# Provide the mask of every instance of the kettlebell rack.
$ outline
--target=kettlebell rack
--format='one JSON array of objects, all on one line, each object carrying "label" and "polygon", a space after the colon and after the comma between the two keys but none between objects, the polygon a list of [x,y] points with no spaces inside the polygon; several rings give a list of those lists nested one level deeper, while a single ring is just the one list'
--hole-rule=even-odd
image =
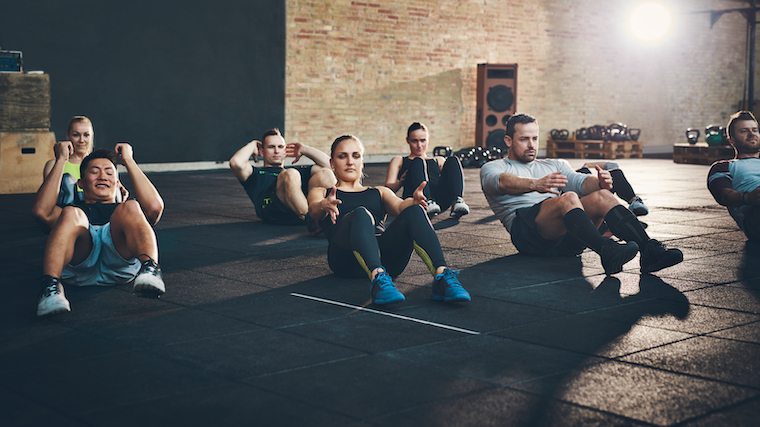
[{"label": "kettlebell rack", "polygon": [[549,139],[547,142],[547,157],[554,158],[604,159],[633,158],[643,158],[643,153],[642,148],[643,144],[639,141],[633,141],[575,140],[559,140]]}]

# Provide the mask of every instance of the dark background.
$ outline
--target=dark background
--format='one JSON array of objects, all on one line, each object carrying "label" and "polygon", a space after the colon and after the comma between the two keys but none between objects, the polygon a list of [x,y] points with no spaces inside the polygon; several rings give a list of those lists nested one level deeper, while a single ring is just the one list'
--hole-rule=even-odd
[{"label": "dark background", "polygon": [[228,160],[239,147],[273,127],[284,129],[285,86],[285,0],[219,1],[176,0],[112,2],[93,0],[24,0],[4,2],[0,14],[0,45],[2,49],[23,51],[25,71],[42,70],[51,76],[51,129],[59,140],[64,137],[69,119],[75,115],[86,115],[93,120],[95,132],[95,146],[111,148],[119,141],[128,141],[135,147],[135,159],[141,163]]}]

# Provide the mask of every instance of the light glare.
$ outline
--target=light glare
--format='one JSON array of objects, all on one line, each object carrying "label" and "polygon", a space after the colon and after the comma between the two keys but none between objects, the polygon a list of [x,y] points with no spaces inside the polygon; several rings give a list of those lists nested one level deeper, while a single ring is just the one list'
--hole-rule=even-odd
[{"label": "light glare", "polygon": [[645,41],[655,41],[663,37],[669,31],[671,23],[671,15],[669,10],[661,4],[652,2],[637,5],[632,12],[629,19],[629,27],[632,33],[638,38]]}]

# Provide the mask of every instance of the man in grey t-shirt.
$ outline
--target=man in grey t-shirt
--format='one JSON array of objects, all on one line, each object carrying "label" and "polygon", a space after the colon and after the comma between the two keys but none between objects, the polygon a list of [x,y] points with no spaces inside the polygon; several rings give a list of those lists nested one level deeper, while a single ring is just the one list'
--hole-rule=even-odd
[{"label": "man in grey t-shirt", "polygon": [[[609,191],[613,187],[610,173],[596,166],[596,174],[587,175],[575,172],[564,159],[537,159],[539,128],[537,119],[525,114],[516,114],[508,120],[504,141],[508,148],[508,158],[489,162],[481,168],[481,186],[491,208],[510,233],[518,252],[536,256],[549,256],[577,254],[587,247],[600,255],[606,275],[622,272],[623,265],[635,257],[641,247],[641,272],[649,273],[677,264],[683,260],[683,255],[679,249],[668,249],[661,243],[649,237],[636,217]],[[597,229],[605,220],[612,234],[628,243],[622,244],[601,235]]]}]

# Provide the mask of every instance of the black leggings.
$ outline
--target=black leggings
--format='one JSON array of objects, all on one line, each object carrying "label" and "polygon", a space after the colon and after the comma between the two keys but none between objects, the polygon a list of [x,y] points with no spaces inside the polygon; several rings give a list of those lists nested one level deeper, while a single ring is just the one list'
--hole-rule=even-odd
[{"label": "black leggings", "polygon": [[439,266],[446,266],[439,240],[424,210],[419,205],[414,205],[402,211],[400,215],[394,219],[383,234],[376,237],[374,219],[366,208],[359,207],[345,215],[340,221],[329,243],[328,252],[328,262],[331,269],[336,275],[344,277],[361,277],[365,274],[371,278],[372,271],[382,265],[394,279],[404,270],[409,261],[413,250],[417,252],[433,275]]},{"label": "black leggings", "polygon": [[411,197],[413,193],[424,180],[428,183],[423,191],[427,199],[432,199],[436,201],[444,212],[452,204],[456,197],[461,197],[463,193],[464,182],[463,171],[459,157],[452,156],[447,158],[441,171],[437,183],[432,186],[429,177],[429,173],[426,162],[421,158],[417,157],[412,160],[404,180],[403,198]]}]

